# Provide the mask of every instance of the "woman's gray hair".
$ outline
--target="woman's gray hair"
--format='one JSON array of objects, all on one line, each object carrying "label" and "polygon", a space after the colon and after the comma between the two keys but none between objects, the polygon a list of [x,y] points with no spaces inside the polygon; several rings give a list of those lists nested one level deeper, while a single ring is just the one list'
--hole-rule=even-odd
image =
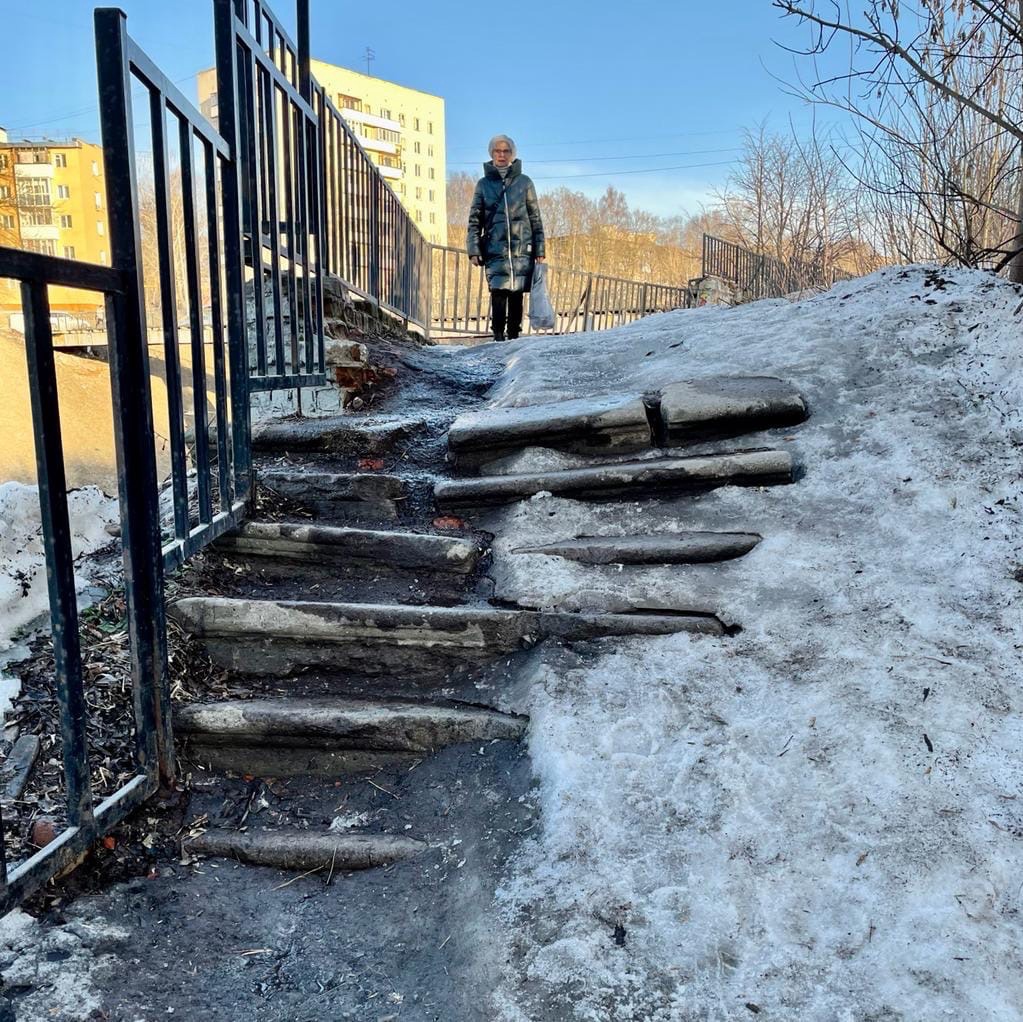
[{"label": "woman's gray hair", "polygon": [[496,145],[500,142],[504,142],[511,150],[511,154],[513,158],[517,156],[517,150],[514,141],[508,136],[504,134],[499,134],[490,139],[488,146],[488,153],[492,156]]}]

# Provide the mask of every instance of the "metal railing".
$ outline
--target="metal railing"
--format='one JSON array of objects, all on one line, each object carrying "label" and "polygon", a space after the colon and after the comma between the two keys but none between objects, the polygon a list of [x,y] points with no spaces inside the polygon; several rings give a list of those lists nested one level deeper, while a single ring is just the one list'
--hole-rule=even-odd
[{"label": "metal railing", "polygon": [[[151,404],[139,381],[149,378],[137,286],[131,273],[0,247],[0,277],[20,281],[35,444],[43,542],[46,559],[57,698],[59,709],[66,815],[65,825],[54,839],[30,857],[10,868],[0,825],[0,913],[18,904],[46,881],[76,861],[94,842],[114,827],[173,775],[173,749],[169,708],[161,548]],[[48,294],[50,284],[98,292],[105,296],[122,530],[124,580],[127,600],[135,731],[135,772],[131,779],[97,804],[94,797],[87,727],[89,719],[80,631],[55,361]]]},{"label": "metal railing", "polygon": [[[685,307],[687,288],[625,279],[556,267],[548,263],[548,290],[556,315],[556,325],[549,333],[567,333],[608,329],[622,325],[651,314]],[[432,249],[431,280],[430,337],[469,335],[482,336],[489,333],[490,297],[484,269],[471,264],[465,249],[434,245]],[[524,306],[523,333],[529,333],[528,294]]]},{"label": "metal railing", "polygon": [[851,279],[851,274],[836,268],[822,265],[819,261],[782,260],[752,251],[744,247],[704,233],[702,252],[702,276],[719,276],[737,286],[744,301],[780,297],[800,291],[812,289],[827,289],[840,280]]}]

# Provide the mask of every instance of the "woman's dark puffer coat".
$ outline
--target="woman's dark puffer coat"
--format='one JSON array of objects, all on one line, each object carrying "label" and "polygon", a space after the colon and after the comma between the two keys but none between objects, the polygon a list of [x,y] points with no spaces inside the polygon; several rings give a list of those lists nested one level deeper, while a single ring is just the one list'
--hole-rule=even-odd
[{"label": "woman's dark puffer coat", "polygon": [[468,217],[467,248],[469,256],[479,256],[484,260],[489,288],[493,290],[529,291],[535,258],[545,256],[545,237],[535,189],[531,179],[521,173],[521,160],[515,159],[503,181],[492,161],[484,165],[484,177],[477,182]]}]

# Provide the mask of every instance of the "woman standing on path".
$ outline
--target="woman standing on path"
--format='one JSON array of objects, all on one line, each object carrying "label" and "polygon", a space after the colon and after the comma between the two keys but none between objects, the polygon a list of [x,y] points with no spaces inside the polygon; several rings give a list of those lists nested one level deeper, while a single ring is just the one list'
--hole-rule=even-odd
[{"label": "woman standing on path", "polygon": [[524,292],[530,291],[534,262],[545,261],[545,236],[534,185],[530,178],[522,173],[514,142],[507,135],[496,135],[489,143],[490,161],[484,164],[484,175],[477,184],[469,211],[467,239],[468,254],[473,265],[484,265],[491,294],[493,335],[495,340],[516,339],[521,331]]}]

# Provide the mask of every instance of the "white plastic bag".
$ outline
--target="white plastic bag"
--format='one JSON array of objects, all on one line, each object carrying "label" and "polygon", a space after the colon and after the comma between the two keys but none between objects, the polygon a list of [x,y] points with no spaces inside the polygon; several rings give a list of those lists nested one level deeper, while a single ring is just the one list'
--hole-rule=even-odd
[{"label": "white plastic bag", "polygon": [[555,311],[549,297],[546,279],[546,267],[544,263],[536,262],[534,268],[530,293],[529,312],[530,327],[534,330],[551,329],[555,326],[556,320]]}]

